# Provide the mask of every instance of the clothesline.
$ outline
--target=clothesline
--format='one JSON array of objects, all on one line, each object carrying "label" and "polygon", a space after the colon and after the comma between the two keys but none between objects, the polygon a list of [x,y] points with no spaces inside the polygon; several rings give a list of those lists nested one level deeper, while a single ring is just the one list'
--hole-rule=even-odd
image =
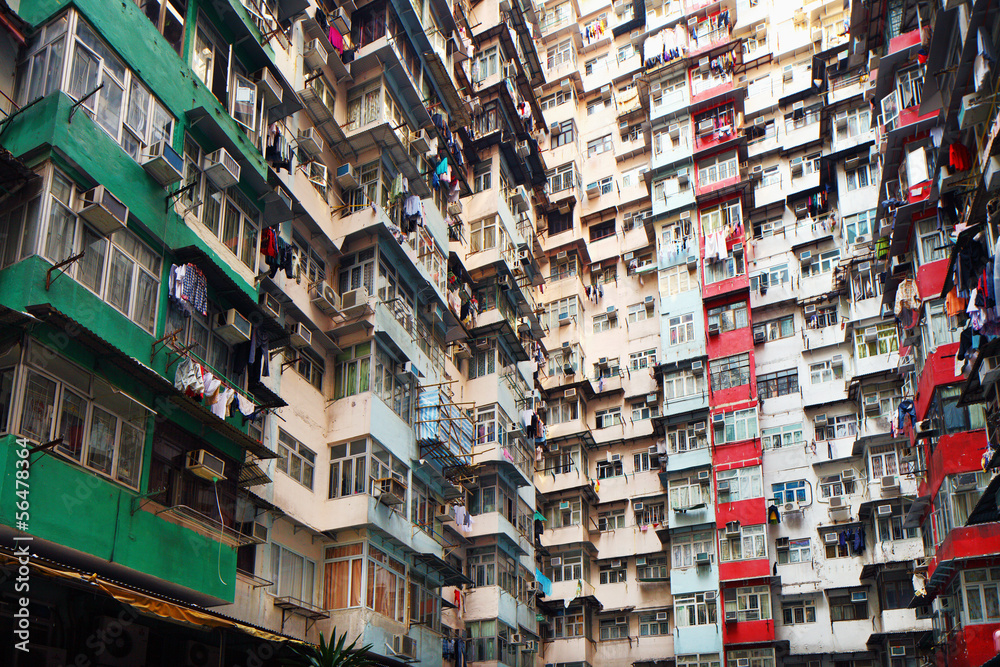
[{"label": "clothesline", "polygon": [[178,334],[175,332],[164,339],[169,352],[177,354],[179,358],[173,362],[170,362],[168,366],[183,359],[195,362],[212,372],[214,377],[219,380],[223,388],[231,389],[237,394],[241,395],[254,406],[255,410],[261,409],[261,406],[253,399],[249,393],[223,380],[223,375],[216,369],[190,352],[191,346],[186,347],[176,346]]}]

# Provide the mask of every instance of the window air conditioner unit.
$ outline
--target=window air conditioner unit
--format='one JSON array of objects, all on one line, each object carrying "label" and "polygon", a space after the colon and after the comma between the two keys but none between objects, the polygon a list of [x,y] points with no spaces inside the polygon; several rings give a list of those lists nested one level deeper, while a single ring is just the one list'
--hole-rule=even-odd
[{"label": "window air conditioner unit", "polygon": [[270,69],[265,67],[254,74],[253,79],[257,84],[258,91],[262,94],[266,107],[269,108],[281,103],[283,95],[283,90],[276,76],[272,73]]},{"label": "window air conditioner unit", "polygon": [[710,322],[708,326],[708,335],[716,335],[720,333],[720,326],[718,322]]},{"label": "window air conditioner unit", "polygon": [[711,132],[714,128],[714,122],[710,119],[708,120],[704,120],[699,122],[697,127],[699,134],[706,134]]},{"label": "window air conditioner unit", "polygon": [[224,479],[225,462],[220,458],[203,449],[188,452],[186,465],[186,469],[198,476],[208,480]]},{"label": "window air conditioner unit", "polygon": [[893,511],[891,505],[886,504],[882,505],[877,505],[876,512],[877,516],[882,517],[892,516]]},{"label": "window air conditioner unit", "polygon": [[955,491],[963,491],[975,489],[978,485],[978,475],[974,472],[969,473],[961,473],[956,476],[953,482],[953,487]]},{"label": "window air conditioner unit", "polygon": [[793,111],[802,111],[804,108],[804,102],[800,101],[798,101],[792,104]]},{"label": "window air conditioner unit", "polygon": [[551,135],[555,136],[561,134],[562,131],[561,124],[557,122],[554,122],[550,124],[549,130]]},{"label": "window air conditioner unit", "polygon": [[[736,660],[736,667],[750,667],[750,662],[749,658],[740,658]],[[734,611],[730,613],[735,613]]]},{"label": "window air conditioner unit", "polygon": [[566,375],[571,375],[575,373],[575,368],[573,364],[568,363],[563,365],[563,373]]},{"label": "window air conditioner unit", "polygon": [[521,645],[523,642],[521,633],[511,633],[509,636],[509,644],[514,645]]},{"label": "window air conditioner unit", "polygon": [[561,501],[559,507],[560,510],[566,510],[570,509],[570,502],[568,501]]},{"label": "window air conditioner unit", "polygon": [[554,557],[550,558],[550,565],[553,567],[560,567],[562,563],[562,558],[560,557]]},{"label": "window air conditioner unit", "polygon": [[610,457],[609,461],[614,462],[620,462],[621,460],[621,454],[612,454],[614,455],[609,455]]},{"label": "window air conditioner unit", "polygon": [[646,394],[646,402],[649,403],[656,403],[658,398],[656,393]]},{"label": "window air conditioner unit", "polygon": [[816,313],[816,305],[809,305],[804,307],[803,311],[806,318],[808,318]]},{"label": "window air conditioner unit", "polygon": [[633,504],[633,511],[636,513],[643,511],[645,505],[641,502],[636,502],[634,503]]},{"label": "window air conditioner unit", "polygon": [[846,507],[846,504],[842,496],[832,496],[829,500],[829,505],[831,510],[842,509]]},{"label": "window air conditioner unit", "polygon": [[[730,485],[729,481],[719,481],[717,485],[717,490],[719,494],[728,494],[730,490]],[[728,535],[728,529],[727,532]]]},{"label": "window air conditioner unit", "polygon": [[725,416],[721,413],[713,415],[712,422],[717,425],[724,425],[725,421]]},{"label": "window air conditioner unit", "polygon": [[328,60],[328,53],[322,43],[319,39],[313,39],[304,44],[303,53],[304,62],[309,70],[316,70],[327,64]]},{"label": "window air conditioner unit", "polygon": [[668,616],[668,614],[666,611],[656,612],[656,620],[659,621],[666,621]]},{"label": "window air conditioner unit", "polygon": [[405,503],[407,487],[403,481],[395,477],[377,479],[375,483],[379,492],[377,496],[379,502],[388,505],[399,505]]},{"label": "window air conditioner unit", "polygon": [[855,469],[846,469],[841,472],[841,479],[844,481],[854,481],[856,477]]},{"label": "window air conditioner unit", "polygon": [[762,175],[763,170],[763,166],[759,164],[751,166],[750,173],[757,176]]},{"label": "window air conditioner unit", "polygon": [[[725,614],[725,623],[733,623],[737,622],[738,618],[738,611],[727,611]],[[749,667],[749,659],[737,659],[737,667]],[[738,664],[740,660],[743,660],[748,664],[744,666]]]},{"label": "window air conditioner unit", "polygon": [[142,156],[142,166],[161,186],[166,187],[182,180],[184,168],[183,158],[174,150],[168,141],[159,141],[148,146]]},{"label": "window air conditioner unit", "polygon": [[237,184],[240,179],[240,164],[224,149],[220,148],[207,156],[204,173],[216,187],[222,190]]},{"label": "window air conditioner unit", "polygon": [[335,176],[338,184],[344,189],[350,190],[358,188],[358,183],[355,176],[353,166],[348,163],[337,167]]},{"label": "window air conditioner unit", "polygon": [[762,343],[766,342],[766,335],[765,331],[761,330],[755,330],[753,333],[754,344]]},{"label": "window air conditioner unit", "polygon": [[357,314],[367,308],[369,296],[365,287],[355,289],[344,292],[341,296],[340,302],[342,310],[347,316],[352,316]]},{"label": "window air conditioner unit", "polygon": [[522,652],[527,653],[533,653],[537,652],[538,648],[538,644],[536,640],[525,640],[522,647]]},{"label": "window air conditioner unit", "polygon": [[618,559],[614,559],[616,560],[612,560],[610,564],[612,568],[620,568],[622,564],[622,561]]},{"label": "window air conditioner unit", "polygon": [[250,341],[252,329],[250,321],[235,309],[229,309],[228,311],[220,312],[216,317],[216,323],[213,331],[221,338],[232,345]]},{"label": "window air conditioner unit", "polygon": [[711,475],[710,471],[706,470],[698,471],[697,478],[699,483],[704,485],[709,483],[711,479]]},{"label": "window air conditioner unit", "polygon": [[839,535],[835,532],[829,532],[824,534],[824,544],[837,544],[839,541]]},{"label": "window air conditioner unit", "polygon": [[896,476],[894,475],[887,475],[881,477],[880,482],[881,487],[883,491],[893,490],[897,490],[899,488]]},{"label": "window air conditioner unit", "polygon": [[859,273],[867,272],[871,270],[872,266],[871,262],[863,262],[858,265],[857,269]]},{"label": "window air conditioner unit", "polygon": [[556,259],[559,260],[567,259],[568,255],[568,251],[563,250],[565,251],[561,251],[556,254]]},{"label": "window air conditioner unit", "polygon": [[262,543],[266,543],[268,540],[268,527],[258,522],[254,522],[252,528],[252,537],[256,540]]},{"label": "window air conditioner unit", "polygon": [[906,653],[906,648],[903,646],[890,646],[890,657],[905,657]]},{"label": "window air conditioner unit", "polygon": [[874,395],[864,396],[864,411],[869,414],[882,412],[878,396],[873,394]]},{"label": "window air conditioner unit", "polygon": [[711,555],[707,552],[698,552],[695,557],[695,565],[707,565],[711,563]]},{"label": "window air conditioner unit", "polygon": [[312,333],[304,323],[292,323],[289,327],[288,331],[290,336],[290,342],[293,347],[300,348],[310,346]]},{"label": "window air conditioner unit", "polygon": [[864,338],[865,342],[875,342],[878,337],[878,331],[877,327],[867,327],[864,331]]},{"label": "window air conditioner unit", "polygon": [[610,85],[605,85],[600,89],[600,94],[603,99],[609,99],[611,95],[611,89]]},{"label": "window air conditioner unit", "polygon": [[263,303],[261,304],[265,311],[277,320],[281,321],[282,315],[281,304],[274,296],[269,293],[265,293],[263,296]]},{"label": "window air conditioner unit", "polygon": [[680,128],[678,124],[671,124],[668,128],[668,134],[673,140],[679,139],[680,132]]},{"label": "window air conditioner unit", "polygon": [[329,16],[329,23],[333,26],[343,35],[345,35],[351,32],[351,22],[343,7],[339,8]]},{"label": "window air conditioner unit", "polygon": [[851,593],[851,603],[863,602],[867,602],[868,596],[866,591],[855,591]]},{"label": "window air conditioner unit", "polygon": [[693,361],[691,365],[691,370],[694,372],[699,373],[703,371],[704,365],[703,361]]},{"label": "window air conditioner unit", "polygon": [[831,359],[831,365],[834,367],[843,367],[843,355],[837,354],[839,355],[834,355]]},{"label": "window air conditioner unit", "polygon": [[570,389],[566,389],[563,394],[564,398],[575,398],[577,395],[577,390],[576,388],[572,388]]},{"label": "window air conditioner unit", "polygon": [[324,150],[324,142],[318,131],[313,127],[298,130],[298,135],[297,145],[308,155],[313,158],[319,156]]},{"label": "window air conditioner unit", "polygon": [[325,283],[319,283],[313,288],[311,303],[328,316],[334,316],[340,312],[340,297],[336,293],[332,286]]},{"label": "window air conditioner unit", "polygon": [[646,306],[648,308],[655,305],[655,297],[651,295],[649,295],[644,298],[644,303]]},{"label": "window air conditioner unit", "polygon": [[811,251],[804,251],[800,253],[800,263],[803,265],[811,265],[814,261],[813,255]]},{"label": "window air conditioner unit", "polygon": [[418,648],[416,640],[406,635],[395,635],[393,638],[393,653],[398,657],[412,660],[416,660],[418,655]]},{"label": "window air conditioner unit", "polygon": [[694,423],[694,429],[695,433],[704,433],[706,429],[706,423],[703,421]]},{"label": "window air conditioner unit", "polygon": [[98,186],[83,193],[81,197],[81,206],[78,214],[94,227],[102,234],[109,235],[127,227],[128,207],[103,186]]},{"label": "window air conditioner unit", "polygon": [[820,415],[815,415],[813,420],[815,425],[820,426],[825,426],[827,423],[827,418],[826,414],[818,414]]},{"label": "window air conditioner unit", "polygon": [[783,72],[783,81],[788,82],[792,81],[794,77],[794,71],[792,66],[787,66]]}]

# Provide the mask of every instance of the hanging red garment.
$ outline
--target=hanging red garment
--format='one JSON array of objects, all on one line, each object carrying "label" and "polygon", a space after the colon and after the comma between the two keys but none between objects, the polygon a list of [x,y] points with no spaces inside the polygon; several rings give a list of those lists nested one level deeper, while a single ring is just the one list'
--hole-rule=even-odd
[{"label": "hanging red garment", "polygon": [[337,28],[331,25],[329,33],[329,41],[337,52],[342,55],[344,50],[343,43],[343,36]]},{"label": "hanging red garment", "polygon": [[967,148],[963,144],[955,143],[949,147],[949,165],[958,171],[967,171],[971,166],[971,159]]}]

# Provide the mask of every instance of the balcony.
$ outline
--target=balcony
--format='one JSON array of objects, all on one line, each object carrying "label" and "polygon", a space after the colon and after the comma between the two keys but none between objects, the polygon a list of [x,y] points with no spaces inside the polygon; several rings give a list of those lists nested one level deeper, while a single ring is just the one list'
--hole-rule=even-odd
[{"label": "balcony", "polygon": [[[871,635],[886,634],[919,633],[932,631],[932,619],[928,618],[920,619],[916,618],[916,609],[885,609],[873,619]],[[913,557],[918,559],[923,557],[922,553]]]},{"label": "balcony", "polygon": [[671,142],[666,142],[660,136],[660,141],[654,145],[655,149],[652,158],[650,168],[654,171],[671,167],[681,162],[691,161],[692,157],[691,144],[690,138],[680,136],[680,129],[676,130],[677,138]]},{"label": "balcony", "polygon": [[[571,10],[559,12],[550,11],[541,22],[539,28],[539,33],[543,42],[560,41],[567,36],[572,37],[578,50],[582,48],[583,42],[583,36],[576,12]],[[572,3],[566,3],[567,6]]]},{"label": "balcony", "polygon": [[757,208],[764,207],[779,202],[784,201],[785,195],[782,186],[782,178],[777,179],[773,179],[766,184],[762,182],[755,186],[753,195],[754,207]]},{"label": "balcony", "polygon": [[[551,585],[551,595],[544,596],[550,600],[565,600],[572,601],[580,598],[593,597],[595,594],[595,589],[588,581],[582,580],[566,580],[568,581],[557,582],[553,581]],[[578,584],[582,584],[582,589],[580,593],[577,592]]]},{"label": "balcony", "polygon": [[783,151],[791,151],[800,147],[820,141],[822,126],[817,114],[812,121],[800,127],[796,127],[791,130],[786,130],[783,134],[781,144]]},{"label": "balcony", "polygon": [[552,529],[546,529],[541,535],[539,539],[541,545],[550,549],[557,546],[566,545],[581,544],[585,542],[589,542],[589,534],[587,529],[583,524],[568,526]]}]

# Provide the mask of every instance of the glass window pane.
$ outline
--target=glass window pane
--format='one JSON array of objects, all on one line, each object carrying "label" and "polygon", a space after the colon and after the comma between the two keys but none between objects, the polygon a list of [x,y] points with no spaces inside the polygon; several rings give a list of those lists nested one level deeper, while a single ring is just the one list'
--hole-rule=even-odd
[{"label": "glass window pane", "polygon": [[109,475],[112,468],[115,434],[117,423],[117,419],[114,415],[96,407],[93,411],[88,447],[87,465]]}]

